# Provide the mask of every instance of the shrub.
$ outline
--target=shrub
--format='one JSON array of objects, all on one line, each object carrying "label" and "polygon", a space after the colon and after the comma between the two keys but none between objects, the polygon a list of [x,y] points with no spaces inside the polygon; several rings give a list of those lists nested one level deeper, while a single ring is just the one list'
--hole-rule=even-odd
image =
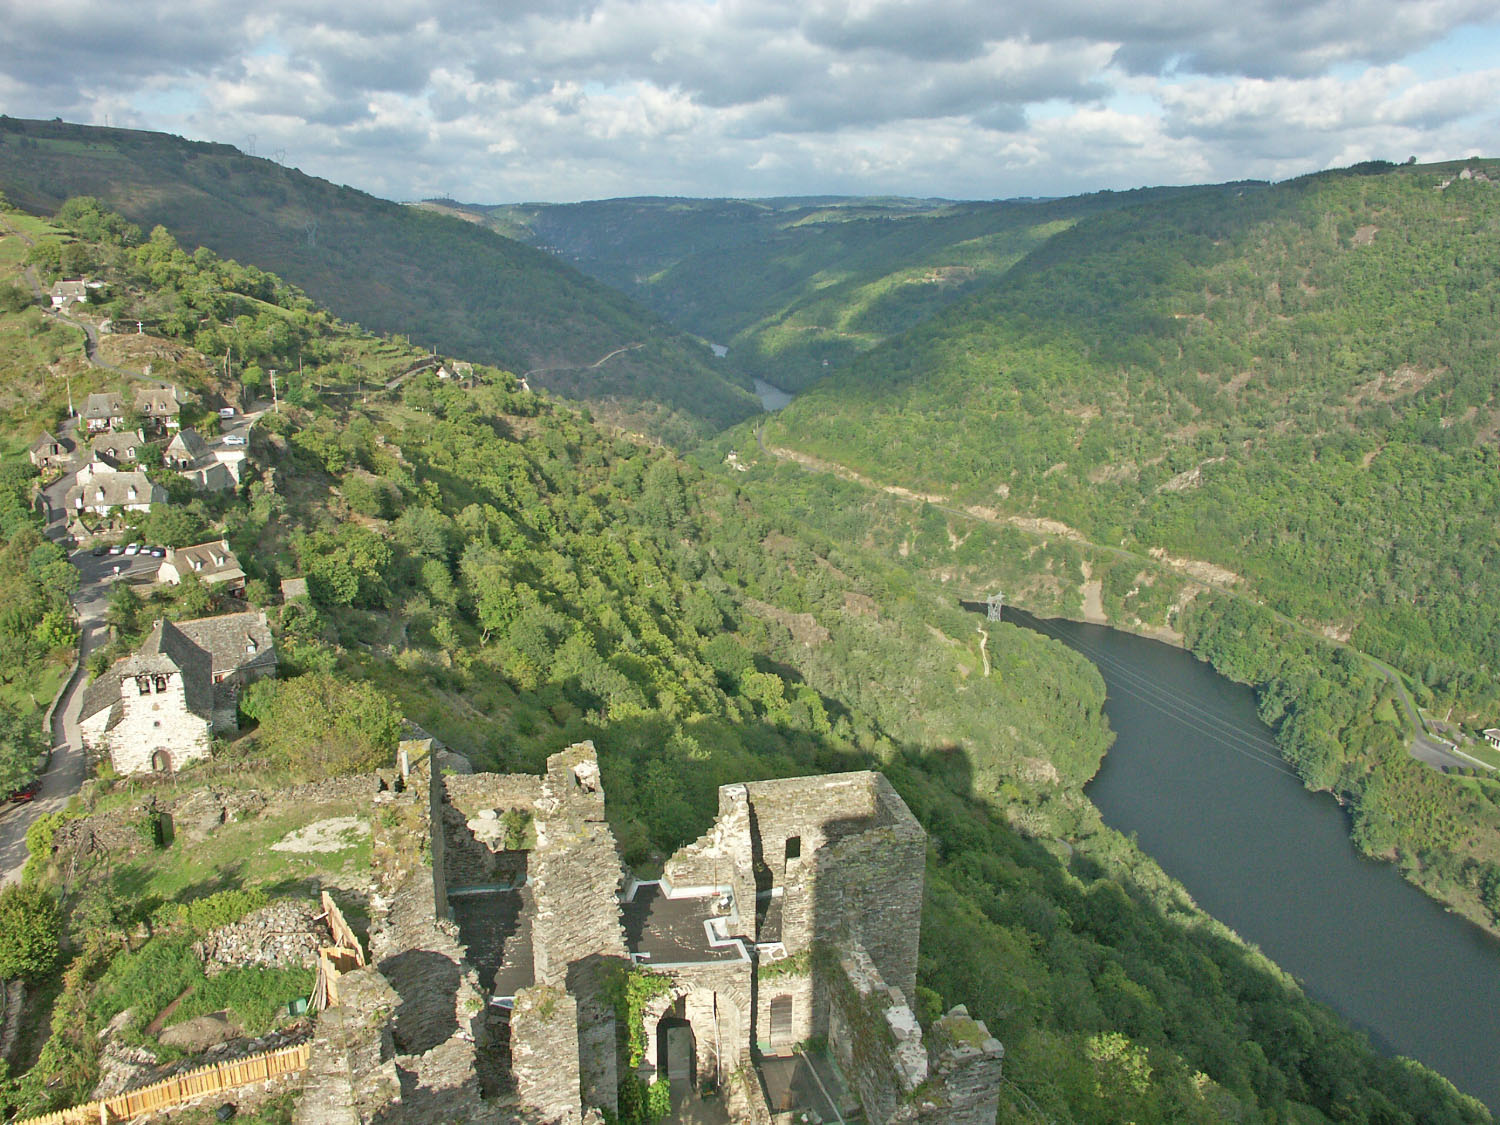
[{"label": "shrub", "polygon": [[61,927],[57,902],[49,891],[38,885],[12,884],[0,891],[0,979],[37,978],[49,973],[57,964],[60,952],[58,938]]}]

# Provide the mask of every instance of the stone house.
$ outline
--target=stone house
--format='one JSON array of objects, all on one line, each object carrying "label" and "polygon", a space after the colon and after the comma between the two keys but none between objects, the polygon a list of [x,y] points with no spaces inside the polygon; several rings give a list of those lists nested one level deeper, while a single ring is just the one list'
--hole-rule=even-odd
[{"label": "stone house", "polygon": [[157,432],[177,431],[180,426],[181,403],[176,387],[146,388],[137,392],[134,407],[146,420],[147,424]]},{"label": "stone house", "polygon": [[89,512],[102,517],[110,516],[112,509],[146,512],[154,504],[167,502],[168,497],[165,489],[151,481],[143,471],[119,471],[109,460],[95,457],[79,470],[74,483],[65,493],[63,509],[73,515]]},{"label": "stone house", "polygon": [[118,661],[85,689],[79,727],[86,747],[97,755],[108,754],[118,773],[169,772],[208,755],[212,734],[237,731],[237,700],[244,685],[275,672],[277,661],[272,636],[264,613],[248,612],[183,622],[159,621],[138,651]]},{"label": "stone house", "polygon": [[205,491],[225,491],[233,489],[239,484],[245,459],[244,452],[220,447],[210,447],[194,429],[180,429],[166,447],[164,455],[166,465]]},{"label": "stone house", "polygon": [[133,431],[110,431],[99,434],[90,442],[90,449],[96,459],[101,458],[107,459],[116,465],[137,462],[147,443],[144,433],[140,430]]},{"label": "stone house", "polygon": [[65,311],[75,305],[87,302],[90,289],[99,287],[99,283],[91,283],[80,279],[78,280],[61,280],[54,284],[50,292],[52,308],[57,311]]},{"label": "stone house", "polygon": [[[428,794],[407,798],[430,808],[430,826],[419,846],[376,841],[409,854],[430,849],[431,870],[411,870],[372,929],[376,984],[400,997],[399,1015],[367,1032],[394,1043],[394,1052],[320,1035],[308,1073],[331,1076],[310,1086],[298,1114],[334,1097],[340,1060],[389,1058],[385,1089],[421,1089],[439,1120],[475,1119],[481,1089],[505,1090],[506,1104],[526,1121],[579,1122],[616,1110],[621,1078],[670,1077],[677,1084],[719,1089],[729,1121],[771,1121],[754,1067],[822,1035],[868,1121],[992,1125],[998,1110],[1003,1047],[960,1007],[923,1032],[913,1011],[926,851],[926,833],[882,775],[863,772],[722,786],[717,818],[707,833],[669,858],[659,879],[638,880],[623,868],[605,813],[603,785],[592,743],[581,743],[549,757],[545,775],[457,774],[432,776]],[[636,1028],[617,1028],[610,981],[646,972],[652,986]],[[449,1038],[413,1032],[439,1026]]]},{"label": "stone house", "polygon": [[73,450],[71,446],[49,432],[43,432],[29,448],[29,458],[36,467],[44,472],[54,468],[64,467],[71,459]]},{"label": "stone house", "polygon": [[112,429],[124,423],[125,411],[123,396],[115,392],[91,393],[87,399],[82,414],[89,433],[97,433]]},{"label": "stone house", "polygon": [[221,592],[237,597],[243,597],[247,577],[225,539],[183,548],[168,548],[157,573],[157,582],[164,584],[178,585],[186,574],[193,574],[206,586],[220,588]]},{"label": "stone house", "polygon": [[1481,736],[1493,747],[1500,750],[1500,728],[1491,728],[1483,731]]}]

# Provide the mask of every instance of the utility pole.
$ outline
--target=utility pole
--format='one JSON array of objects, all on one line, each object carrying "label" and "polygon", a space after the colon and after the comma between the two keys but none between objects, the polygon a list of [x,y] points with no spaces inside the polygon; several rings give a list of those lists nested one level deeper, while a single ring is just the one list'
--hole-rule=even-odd
[{"label": "utility pole", "polygon": [[987,620],[997,622],[1002,620],[1003,600],[1003,593],[997,592],[988,596],[986,600]]}]

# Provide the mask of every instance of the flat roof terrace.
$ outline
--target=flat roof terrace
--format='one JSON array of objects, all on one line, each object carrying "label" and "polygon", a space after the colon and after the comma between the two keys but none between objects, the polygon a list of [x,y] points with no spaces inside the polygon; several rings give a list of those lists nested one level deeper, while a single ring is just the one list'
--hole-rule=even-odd
[{"label": "flat roof terrace", "polygon": [[660,882],[632,884],[620,907],[628,951],[644,966],[664,967],[691,964],[729,963],[749,960],[744,941],[738,935],[744,928],[738,914],[719,910],[720,895],[669,898],[663,893]]}]

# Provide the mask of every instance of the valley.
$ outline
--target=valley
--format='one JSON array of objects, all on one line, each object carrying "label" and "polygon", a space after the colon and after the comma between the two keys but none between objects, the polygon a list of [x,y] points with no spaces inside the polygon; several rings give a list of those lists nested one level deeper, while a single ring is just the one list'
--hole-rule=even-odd
[{"label": "valley", "polygon": [[[224,545],[243,572],[235,595],[192,581],[111,586],[94,682],[177,630],[249,607],[265,614],[280,668],[235,696],[235,725],[189,765],[136,780],[93,752],[96,776],[27,832],[27,886],[54,898],[61,940],[42,969],[6,1104],[26,1115],[85,1101],[125,1047],[165,1061],[166,984],[127,1016],[120,989],[160,957],[184,988],[198,980],[185,911],[212,899],[215,925],[287,897],[330,891],[370,934],[392,932],[376,881],[423,859],[403,805],[346,794],[342,774],[373,794],[422,737],[486,775],[537,775],[562,748],[593,742],[622,870],[649,880],[717,822],[721,787],[870,768],[884,774],[927,837],[913,1013],[927,1033],[960,1002],[1005,1045],[999,1120],[1492,1120],[1484,1089],[1380,1052],[1300,983],[1209,913],[1087,797],[1113,740],[1107,676],[1055,641],[998,622],[982,640],[961,601],[1001,588],[1009,605],[1168,638],[1245,684],[1287,771],[1347,806],[1354,845],[1486,929],[1500,922],[1500,799],[1483,761],[1411,755],[1415,706],[1473,737],[1496,697],[1487,615],[1495,490],[1485,239],[1496,217],[1488,186],[1451,168],[1361,169],[1285,185],[1225,185],[992,205],[923,201],[618,202],[543,210],[460,208],[617,277],[647,312],[559,263],[463,222],[358,197],[213,147],[7,120],[0,162],[10,233],[0,239],[0,373],[5,671],[37,703],[5,705],[30,722],[74,654],[76,574],[28,508],[42,468],[24,460],[44,431],[89,450],[66,405],[152,381],[180,389],[184,427],[244,435],[244,474],[223,490],[202,489],[124,407],[115,433],[143,432],[137,463],[164,503],[70,517],[55,529],[86,544]],[[206,234],[230,223],[204,201],[208,180],[240,178],[246,198],[273,199],[278,178],[321,205],[317,238],[356,222],[379,255],[344,259],[373,278],[400,261],[416,301],[408,317],[389,290],[339,285],[283,237],[246,241],[244,264]],[[483,254],[510,278],[472,318],[505,347],[459,332],[424,343],[464,261]],[[326,857],[274,855],[260,845],[348,815],[353,835]],[[101,282],[102,301],[55,316],[36,302],[26,270],[45,288],[75,272]],[[159,816],[187,820],[212,792],[226,858],[166,837]],[[1418,307],[1435,258],[1454,261],[1452,317]],[[104,322],[142,323],[142,353],[91,366],[89,354],[123,346]],[[241,996],[244,1027],[294,1027]],[[1381,258],[1383,234],[1404,221],[1414,246]],[[705,284],[715,270],[747,281],[736,301]],[[329,786],[305,811],[275,794]],[[1365,313],[1396,301],[1391,330]]]}]

